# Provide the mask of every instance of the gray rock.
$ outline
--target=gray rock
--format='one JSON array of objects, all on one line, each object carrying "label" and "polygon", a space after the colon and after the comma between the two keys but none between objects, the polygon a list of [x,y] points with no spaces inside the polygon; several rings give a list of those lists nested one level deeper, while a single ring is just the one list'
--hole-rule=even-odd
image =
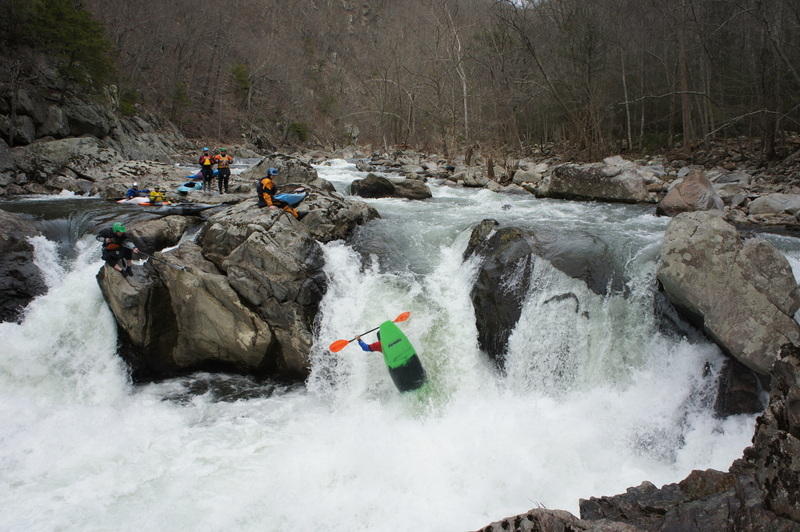
[{"label": "gray rock", "polygon": [[66,116],[64,112],[60,107],[50,104],[47,108],[47,113],[45,119],[37,129],[38,136],[42,137],[51,136],[57,138],[62,138],[70,135],[70,127]]},{"label": "gray rock", "polygon": [[424,182],[414,179],[406,179],[402,180],[397,180],[393,182],[394,184],[395,196],[406,199],[419,200],[431,198],[432,194],[429,187]]},{"label": "gray rock", "polygon": [[46,285],[40,271],[33,263],[33,247],[27,239],[39,234],[37,224],[20,216],[0,210],[0,321],[15,321],[19,318],[24,307],[35,297],[42,294],[46,291]]},{"label": "gray rock", "polygon": [[548,192],[550,197],[574,200],[596,200],[613,202],[632,203],[651,202],[650,198],[642,175],[635,169],[628,166],[623,167],[595,165],[578,165],[564,164],[554,168],[551,175]]},{"label": "gray rock", "polygon": [[299,158],[284,154],[278,153],[274,153],[268,157],[264,158],[252,167],[241,173],[235,179],[250,182],[252,182],[254,191],[257,181],[266,176],[269,168],[276,168],[279,174],[274,178],[274,182],[278,185],[289,183],[314,183],[318,178],[318,173],[311,165],[300,160]]},{"label": "gray rock", "polygon": [[800,195],[794,194],[773,193],[758,197],[750,203],[748,211],[749,215],[756,215],[787,214],[796,215],[800,210]]},{"label": "gray rock", "polygon": [[88,136],[77,138],[70,138],[37,142],[31,145],[15,149],[12,154],[16,165],[19,171],[25,173],[31,181],[45,182],[48,177],[70,171],[81,177],[93,179],[97,176],[102,176],[115,164],[122,161],[122,156],[113,148],[106,143],[96,138]]},{"label": "gray rock", "polygon": [[98,138],[105,137],[111,133],[114,117],[104,108],[79,102],[72,102],[72,105],[65,106],[64,110],[70,129],[71,136],[77,137],[88,134]]},{"label": "gray rock", "polygon": [[683,212],[711,210],[721,210],[725,203],[716,193],[711,183],[706,177],[704,172],[700,170],[693,170],[682,181],[671,188],[667,194],[658,204],[656,210],[656,215],[674,216]]},{"label": "gray rock", "polygon": [[761,239],[755,238],[744,241],[734,227],[712,212],[683,213],[671,221],[665,234],[657,277],[672,303],[698,325],[725,351],[758,373],[767,374],[781,346],[787,342],[800,346],[800,326],[792,317],[800,306],[800,294],[789,263],[772,245]]},{"label": "gray rock", "polygon": [[462,180],[465,187],[478,188],[484,188],[490,181],[490,179],[482,174],[480,170],[468,170],[454,175],[452,178],[456,180]]},{"label": "gray rock", "polygon": [[515,173],[512,179],[513,183],[519,185],[526,183],[537,184],[541,182],[543,178],[542,174],[534,171],[524,170],[520,170]]},{"label": "gray rock", "polygon": [[[105,266],[98,275],[98,281],[128,343],[127,357],[137,380],[148,380],[188,371],[210,368],[280,376],[287,379],[300,380],[308,374],[313,325],[326,284],[320,242],[348,237],[358,225],[378,216],[377,211],[362,202],[346,200],[337,194],[309,187],[309,195],[300,209],[309,214],[300,221],[280,209],[258,209],[254,198],[220,210],[206,221],[198,244],[187,242],[159,257],[187,268],[181,271],[152,260],[132,278],[126,278]],[[133,226],[131,233],[144,244],[153,246],[170,245],[186,226],[184,222],[171,220],[181,217],[169,217],[165,220]]]},{"label": "gray rock", "polygon": [[373,174],[369,174],[364,179],[356,180],[351,183],[350,188],[352,194],[366,198],[375,198],[394,197],[396,194],[396,188],[394,182],[384,177]]},{"label": "gray rock", "polygon": [[6,137],[10,139],[13,137],[13,142],[15,146],[26,145],[31,144],[36,138],[35,134],[36,132],[33,120],[28,115],[17,115],[15,121],[14,127],[12,127],[10,117],[0,116],[0,132]]},{"label": "gray rock", "polygon": [[4,172],[15,169],[16,165],[10,151],[8,144],[0,137],[0,172]]}]

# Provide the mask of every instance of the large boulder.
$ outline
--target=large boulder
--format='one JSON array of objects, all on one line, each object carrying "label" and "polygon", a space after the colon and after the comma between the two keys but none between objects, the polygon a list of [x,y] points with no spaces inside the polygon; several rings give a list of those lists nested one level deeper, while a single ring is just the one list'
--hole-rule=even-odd
[{"label": "large boulder", "polygon": [[552,172],[547,195],[554,198],[589,201],[593,200],[628,203],[640,203],[653,201],[648,192],[644,177],[636,168],[630,166],[597,164],[585,165],[563,164],[554,168]]},{"label": "large boulder", "polygon": [[[578,234],[563,235],[546,232],[534,232],[513,226],[502,227],[494,220],[484,220],[473,229],[464,257],[465,261],[477,254],[481,261],[471,295],[472,302],[475,309],[479,346],[501,366],[507,347],[508,339],[520,318],[522,306],[529,291],[531,274],[537,260],[546,260],[555,268],[572,277],[586,283],[586,287],[599,294],[604,294],[609,290],[621,290],[625,281],[614,273],[613,260],[605,243],[595,237]],[[576,298],[575,294],[563,294],[552,301]]]},{"label": "large boulder", "polygon": [[402,179],[393,181],[395,188],[395,195],[401,198],[415,200],[421,200],[431,198],[432,194],[429,187],[422,181],[415,179]]},{"label": "large boulder", "polygon": [[68,138],[49,141],[42,141],[12,150],[12,155],[19,172],[26,174],[31,181],[42,183],[53,175],[69,173],[87,179],[94,180],[104,175],[113,165],[122,161],[122,155],[107,143],[94,137],[88,136],[77,138]]},{"label": "large boulder", "polygon": [[478,252],[482,257],[480,269],[471,293],[471,297],[475,312],[479,346],[500,366],[502,366],[509,337],[520,317],[523,303],[528,292],[530,277],[536,257],[532,234],[515,227],[499,228],[495,220],[485,220],[473,229],[465,259]]},{"label": "large boulder", "polygon": [[427,199],[433,197],[429,188],[423,181],[415,179],[391,179],[370,173],[363,179],[354,180],[350,186],[352,194],[367,198],[375,198],[394,197],[417,200]]},{"label": "large boulder", "polygon": [[350,186],[351,194],[366,198],[381,198],[394,196],[395,192],[395,187],[392,181],[387,178],[370,173],[363,179],[354,180]]},{"label": "large boulder", "polygon": [[734,227],[724,221],[719,214],[707,211],[681,214],[670,222],[664,238],[657,277],[672,303],[703,330],[726,352],[760,374],[767,374],[781,346],[786,343],[800,346],[800,325],[792,318],[800,306],[800,294],[790,265],[784,256],[767,241],[757,238],[743,240]]},{"label": "large boulder", "polygon": [[773,193],[758,197],[751,202],[748,209],[749,215],[765,215],[782,214],[797,215],[800,210],[800,195],[794,194]]},{"label": "large boulder", "polygon": [[0,210],[0,321],[16,321],[24,307],[35,297],[42,294],[46,291],[46,285],[39,269],[33,262],[34,247],[28,239],[39,234],[34,222],[27,220],[21,216]]},{"label": "large boulder", "polygon": [[711,210],[722,210],[724,202],[718,195],[702,170],[695,169],[685,176],[682,181],[674,185],[664,198],[658,203],[656,211],[657,215],[674,216],[683,212]]},{"label": "large boulder", "polygon": [[[98,280],[121,329],[121,336],[131,346],[125,352],[136,379],[147,380],[199,369],[222,369],[249,373],[275,375],[296,381],[307,375],[314,320],[327,285],[320,242],[348,237],[358,225],[378,216],[377,211],[362,202],[347,200],[336,194],[309,187],[309,193],[300,210],[309,213],[301,222],[281,209],[257,208],[255,198],[224,208],[206,220],[197,244],[190,241],[156,257],[171,263],[151,261],[131,278],[125,278],[106,266],[98,275]],[[179,228],[142,225],[134,226],[134,234],[152,242],[169,242],[169,237]],[[157,239],[166,232],[166,240]]]},{"label": "large boulder", "polygon": [[280,153],[273,153],[238,175],[237,180],[253,183],[253,190],[258,180],[266,176],[269,168],[276,168],[279,174],[272,179],[277,185],[281,185],[293,182],[312,184],[320,186],[317,180],[319,179],[317,171],[309,164],[296,157]]}]

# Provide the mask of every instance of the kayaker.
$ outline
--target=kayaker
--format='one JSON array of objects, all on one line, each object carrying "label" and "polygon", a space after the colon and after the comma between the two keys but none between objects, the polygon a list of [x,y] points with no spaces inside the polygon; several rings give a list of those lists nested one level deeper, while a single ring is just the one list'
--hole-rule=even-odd
[{"label": "kayaker", "polygon": [[212,194],[211,189],[213,177],[213,166],[215,163],[214,158],[207,147],[204,147],[200,156],[199,161],[203,178],[203,189],[205,194]]},{"label": "kayaker", "polygon": [[125,226],[121,223],[117,222],[110,227],[105,228],[99,231],[97,235],[97,239],[102,242],[102,257],[108,265],[118,271],[125,277],[129,277],[133,275],[129,262],[133,253],[139,253],[138,247],[129,239]]},{"label": "kayaker", "polygon": [[[404,392],[418,389],[427,381],[427,375],[419,358],[404,335],[402,337],[411,351],[411,356],[406,358],[398,363],[394,358],[396,356],[389,353],[384,353],[384,362],[386,363],[389,374],[399,391]],[[363,351],[370,352],[378,352],[383,353],[383,348],[381,342],[381,335],[378,331],[376,343],[368,344],[362,340],[360,335],[356,335],[355,338]],[[398,343],[402,341],[398,339],[391,341],[390,346]]]},{"label": "kayaker", "polygon": [[140,196],[140,191],[138,188],[138,183],[134,182],[131,187],[127,190],[126,195],[126,199],[129,199]]},{"label": "kayaker", "polygon": [[155,186],[153,190],[149,195],[150,203],[153,205],[164,202],[166,202],[166,198],[164,194],[161,190],[159,186]]},{"label": "kayaker", "polygon": [[378,332],[378,341],[371,344],[366,344],[362,339],[360,335],[356,335],[355,338],[358,342],[363,351],[368,352],[382,352],[382,347],[380,341],[380,335]]},{"label": "kayaker", "polygon": [[259,181],[257,185],[257,194],[258,200],[257,207],[262,208],[268,206],[272,209],[280,207],[285,211],[293,215],[296,219],[301,220],[309,213],[305,212],[300,213],[286,202],[274,198],[276,191],[276,186],[273,179],[278,173],[277,168],[269,168],[266,176]]},{"label": "kayaker", "polygon": [[220,153],[214,157],[218,170],[218,186],[220,194],[228,193],[228,186],[230,175],[231,175],[230,166],[234,162],[234,158],[228,154],[226,148],[220,148]]}]

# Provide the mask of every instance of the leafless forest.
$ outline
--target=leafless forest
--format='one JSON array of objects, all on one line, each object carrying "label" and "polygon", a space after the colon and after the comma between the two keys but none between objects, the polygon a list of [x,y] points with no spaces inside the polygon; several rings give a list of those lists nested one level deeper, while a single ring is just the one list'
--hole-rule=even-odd
[{"label": "leafless forest", "polygon": [[790,141],[800,118],[800,0],[359,0],[191,0],[88,0],[86,6],[104,27],[116,53],[123,101],[157,108],[195,138],[234,141],[244,135],[264,144],[305,143],[339,146],[355,142],[381,147],[404,145],[450,154],[477,143],[494,150],[523,152],[543,143],[566,142],[590,157],[608,150],[650,151],[745,135],[763,138],[763,157],[774,158]]}]

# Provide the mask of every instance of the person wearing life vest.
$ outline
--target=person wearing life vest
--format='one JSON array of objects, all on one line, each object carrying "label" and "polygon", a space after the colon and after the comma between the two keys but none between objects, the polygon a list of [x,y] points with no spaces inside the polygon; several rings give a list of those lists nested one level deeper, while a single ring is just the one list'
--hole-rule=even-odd
[{"label": "person wearing life vest", "polygon": [[133,275],[129,262],[133,253],[139,253],[138,247],[131,241],[127,235],[126,228],[122,223],[116,222],[110,227],[105,228],[99,231],[96,239],[102,242],[102,257],[108,265],[118,271],[125,277],[129,277]]},{"label": "person wearing life vest", "polygon": [[226,148],[219,149],[221,153],[215,156],[214,159],[217,165],[218,171],[218,186],[220,194],[228,193],[228,185],[231,172],[230,169],[230,165],[234,162],[234,158],[228,154]]},{"label": "person wearing life vest", "polygon": [[280,207],[285,211],[293,215],[296,219],[300,220],[307,215],[307,212],[300,213],[285,202],[274,198],[276,191],[276,186],[273,179],[278,173],[277,169],[273,168],[269,168],[267,175],[259,181],[257,185],[258,207],[261,208],[268,206],[272,209]]},{"label": "person wearing life vest", "polygon": [[166,198],[163,192],[162,193],[159,186],[155,186],[152,192],[150,192],[149,197],[151,205],[155,205],[166,201]]},{"label": "person wearing life vest", "polygon": [[126,192],[126,199],[131,199],[139,196],[141,191],[138,188],[138,183],[134,182],[131,187]]},{"label": "person wearing life vest", "polygon": [[213,177],[213,166],[215,163],[214,156],[212,156],[208,148],[204,147],[201,155],[198,161],[201,167],[201,171],[203,178],[203,189],[205,194],[211,194],[211,189]]}]

